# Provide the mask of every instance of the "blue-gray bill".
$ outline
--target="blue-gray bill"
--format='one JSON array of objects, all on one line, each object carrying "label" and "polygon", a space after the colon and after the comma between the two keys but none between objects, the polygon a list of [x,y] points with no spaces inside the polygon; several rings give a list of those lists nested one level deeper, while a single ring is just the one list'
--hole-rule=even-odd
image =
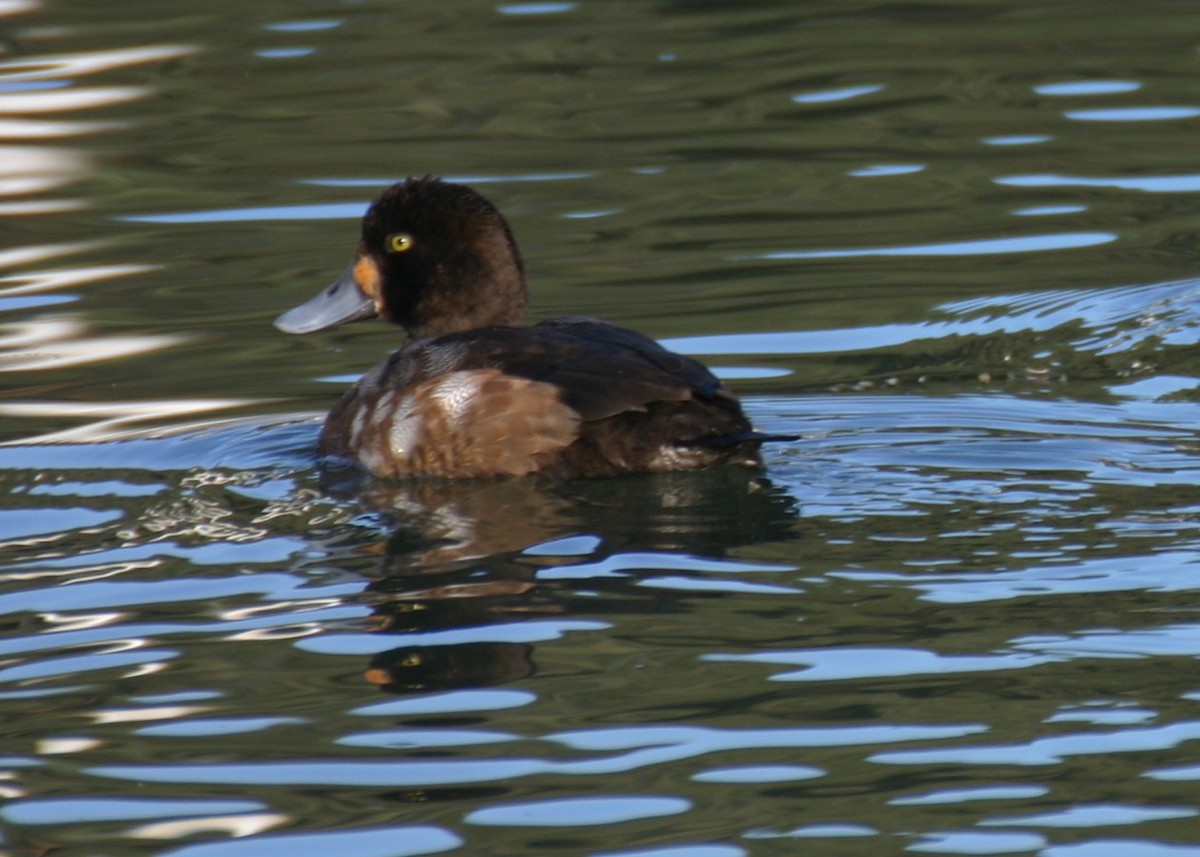
[{"label": "blue-gray bill", "polygon": [[362,292],[354,276],[354,266],[352,262],[332,284],[308,301],[280,315],[273,324],[276,328],[286,333],[303,334],[375,316],[376,310],[373,300]]}]

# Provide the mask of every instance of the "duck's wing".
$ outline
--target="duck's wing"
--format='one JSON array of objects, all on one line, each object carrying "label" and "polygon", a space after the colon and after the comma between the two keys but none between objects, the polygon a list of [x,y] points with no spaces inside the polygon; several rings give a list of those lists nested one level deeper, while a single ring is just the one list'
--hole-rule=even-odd
[{"label": "duck's wing", "polygon": [[672,352],[639,333],[598,320],[570,316],[519,330],[525,340],[513,348],[499,347],[488,356],[492,364],[506,372],[559,387],[563,401],[586,421],[600,420],[627,411],[641,411],[655,403],[723,399],[734,401],[721,382],[699,362]]},{"label": "duck's wing", "polygon": [[647,337],[619,326],[591,319],[568,317],[525,328],[501,327],[475,329],[407,343],[360,382],[367,389],[380,383],[393,389],[426,383],[447,373],[483,369],[498,369],[504,374],[553,385],[561,391],[561,399],[586,421],[599,420],[628,410],[643,410],[654,402],[679,402],[695,399],[733,399],[720,380],[696,360],[671,352]]}]

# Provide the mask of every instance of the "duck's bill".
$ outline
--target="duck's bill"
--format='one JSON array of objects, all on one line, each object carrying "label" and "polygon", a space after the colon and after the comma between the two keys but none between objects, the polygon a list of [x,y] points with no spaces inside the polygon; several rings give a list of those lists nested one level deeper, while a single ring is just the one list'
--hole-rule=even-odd
[{"label": "duck's bill", "polygon": [[307,302],[284,313],[275,320],[274,326],[284,332],[294,334],[308,333],[351,322],[376,316],[377,312],[373,300],[362,291],[354,276],[354,266],[353,262],[332,284]]}]

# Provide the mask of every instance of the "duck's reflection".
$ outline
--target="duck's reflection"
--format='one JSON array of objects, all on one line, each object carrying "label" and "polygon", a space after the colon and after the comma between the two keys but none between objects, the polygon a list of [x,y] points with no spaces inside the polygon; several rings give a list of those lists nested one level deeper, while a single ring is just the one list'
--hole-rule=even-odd
[{"label": "duck's reflection", "polygon": [[457,645],[396,648],[375,656],[367,672],[367,679],[389,693],[419,693],[503,684],[531,675],[535,670],[532,658],[533,647],[526,644],[492,643],[469,643]]},{"label": "duck's reflection", "polygon": [[[795,501],[756,470],[728,467],[714,470],[556,483],[543,478],[376,483],[342,472],[326,473],[326,489],[353,496],[384,523],[389,535],[374,547],[379,553],[378,574],[366,591],[373,604],[375,631],[407,638],[403,645],[373,657],[367,678],[388,692],[406,694],[497,685],[527,677],[536,671],[532,645],[519,640],[504,642],[505,628],[528,619],[577,618],[683,609],[691,599],[729,595],[703,587],[642,585],[656,577],[703,579],[736,548],[790,538],[795,520]],[[493,641],[429,641],[431,632],[493,628]]]}]

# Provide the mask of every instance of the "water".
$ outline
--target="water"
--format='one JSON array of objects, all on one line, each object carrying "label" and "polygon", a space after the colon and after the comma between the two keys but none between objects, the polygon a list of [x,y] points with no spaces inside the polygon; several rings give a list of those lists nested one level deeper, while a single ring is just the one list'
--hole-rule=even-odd
[{"label": "water", "polygon": [[[934,4],[328,3],[88,4],[77,0],[0,1],[0,372],[0,557],[0,827],[11,855],[529,854],[679,857],[933,853],[1159,857],[1200,854],[1197,571],[1198,462],[1196,59],[1200,10],[1184,3]],[[344,387],[398,341],[396,332],[368,323],[300,339],[275,333],[269,320],[328,282],[350,258],[363,205],[388,181],[424,172],[470,181],[508,213],[531,269],[535,316],[590,313],[638,328],[717,367],[762,429],[802,436],[768,448],[763,472],[718,471],[597,481],[382,485],[318,467],[313,452],[320,417]]]}]

